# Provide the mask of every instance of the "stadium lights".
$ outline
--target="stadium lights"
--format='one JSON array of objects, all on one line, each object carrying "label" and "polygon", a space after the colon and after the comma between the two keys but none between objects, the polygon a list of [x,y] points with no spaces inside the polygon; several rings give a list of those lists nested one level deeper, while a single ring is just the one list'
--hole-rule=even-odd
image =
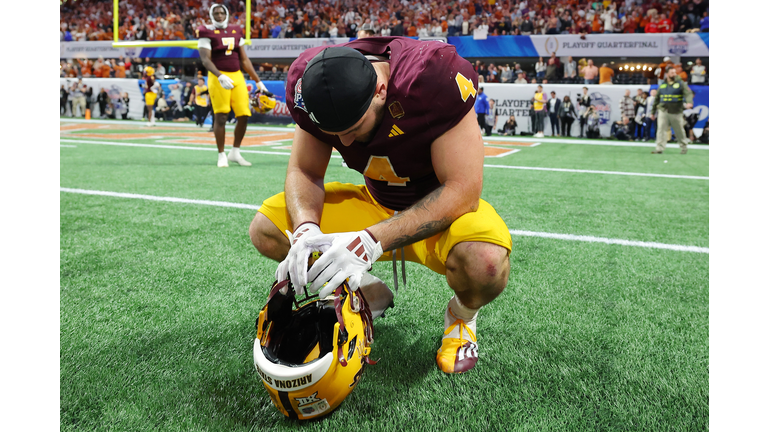
[{"label": "stadium lights", "polygon": [[634,71],[635,70],[634,66],[629,69],[632,71]]},{"label": "stadium lights", "polygon": [[619,71],[623,70],[622,69],[621,65],[619,68]]}]

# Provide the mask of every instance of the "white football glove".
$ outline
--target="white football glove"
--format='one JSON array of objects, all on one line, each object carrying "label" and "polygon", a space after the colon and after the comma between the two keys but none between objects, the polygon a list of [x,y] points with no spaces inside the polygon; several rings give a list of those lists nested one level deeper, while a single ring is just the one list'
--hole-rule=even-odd
[{"label": "white football glove", "polygon": [[218,76],[218,80],[221,85],[224,89],[230,90],[234,88],[234,82],[231,78],[226,75],[222,73],[222,74]]},{"label": "white football glove", "polygon": [[269,90],[267,88],[265,85],[262,81],[258,81],[256,84],[259,89],[265,92]]},{"label": "white football glove", "polygon": [[[307,269],[309,257],[312,251],[319,249],[310,249],[306,239],[323,234],[318,225],[313,222],[304,222],[292,233],[286,229],[291,246],[287,257],[278,265],[275,277],[278,283],[286,280],[289,276],[298,296],[304,294],[304,286],[308,283],[307,276]],[[287,292],[287,284],[285,289]]]},{"label": "white football glove", "polygon": [[[333,292],[345,279],[349,278],[348,285],[353,292],[359,287],[363,274],[370,270],[372,265],[383,253],[381,243],[375,240],[368,230],[363,231],[332,234],[325,234],[309,239],[309,243],[314,247],[327,247],[322,256],[314,263],[307,276],[312,282],[309,289],[312,294],[320,290],[319,297],[324,298]],[[330,247],[326,246],[330,243]]]}]

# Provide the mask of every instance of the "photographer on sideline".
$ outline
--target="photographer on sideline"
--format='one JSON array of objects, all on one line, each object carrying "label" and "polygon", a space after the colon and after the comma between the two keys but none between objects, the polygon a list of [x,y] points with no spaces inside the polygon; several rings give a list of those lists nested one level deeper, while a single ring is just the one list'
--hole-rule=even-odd
[{"label": "photographer on sideline", "polygon": [[600,133],[599,128],[600,120],[597,111],[594,106],[590,105],[587,109],[584,115],[584,120],[586,124],[587,128],[586,135],[587,138],[595,139],[600,138]]}]

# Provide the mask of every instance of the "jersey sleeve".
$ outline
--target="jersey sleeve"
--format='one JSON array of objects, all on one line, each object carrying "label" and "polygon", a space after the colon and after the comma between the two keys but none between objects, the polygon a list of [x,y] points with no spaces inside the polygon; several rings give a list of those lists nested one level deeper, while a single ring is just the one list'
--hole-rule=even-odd
[{"label": "jersey sleeve", "polygon": [[445,44],[433,52],[429,59],[424,62],[421,70],[410,87],[412,94],[414,89],[421,89],[416,96],[423,99],[422,106],[425,110],[423,114],[429,125],[437,128],[441,131],[440,135],[460,122],[468,112],[474,108],[478,85],[478,75],[470,63],[465,59],[459,56],[452,45]]}]

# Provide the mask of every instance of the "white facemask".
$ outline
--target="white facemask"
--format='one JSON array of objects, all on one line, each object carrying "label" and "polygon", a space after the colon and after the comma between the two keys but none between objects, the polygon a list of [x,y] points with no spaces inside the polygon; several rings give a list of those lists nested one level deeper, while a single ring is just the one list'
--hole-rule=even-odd
[{"label": "white facemask", "polygon": [[[229,12],[227,8],[222,4],[217,4],[213,3],[209,10],[209,15],[211,19],[213,25],[217,28],[222,29],[227,27],[229,20]],[[226,19],[222,22],[218,22],[214,19],[214,15],[213,13],[215,8],[219,7],[223,7],[226,13]]]}]

